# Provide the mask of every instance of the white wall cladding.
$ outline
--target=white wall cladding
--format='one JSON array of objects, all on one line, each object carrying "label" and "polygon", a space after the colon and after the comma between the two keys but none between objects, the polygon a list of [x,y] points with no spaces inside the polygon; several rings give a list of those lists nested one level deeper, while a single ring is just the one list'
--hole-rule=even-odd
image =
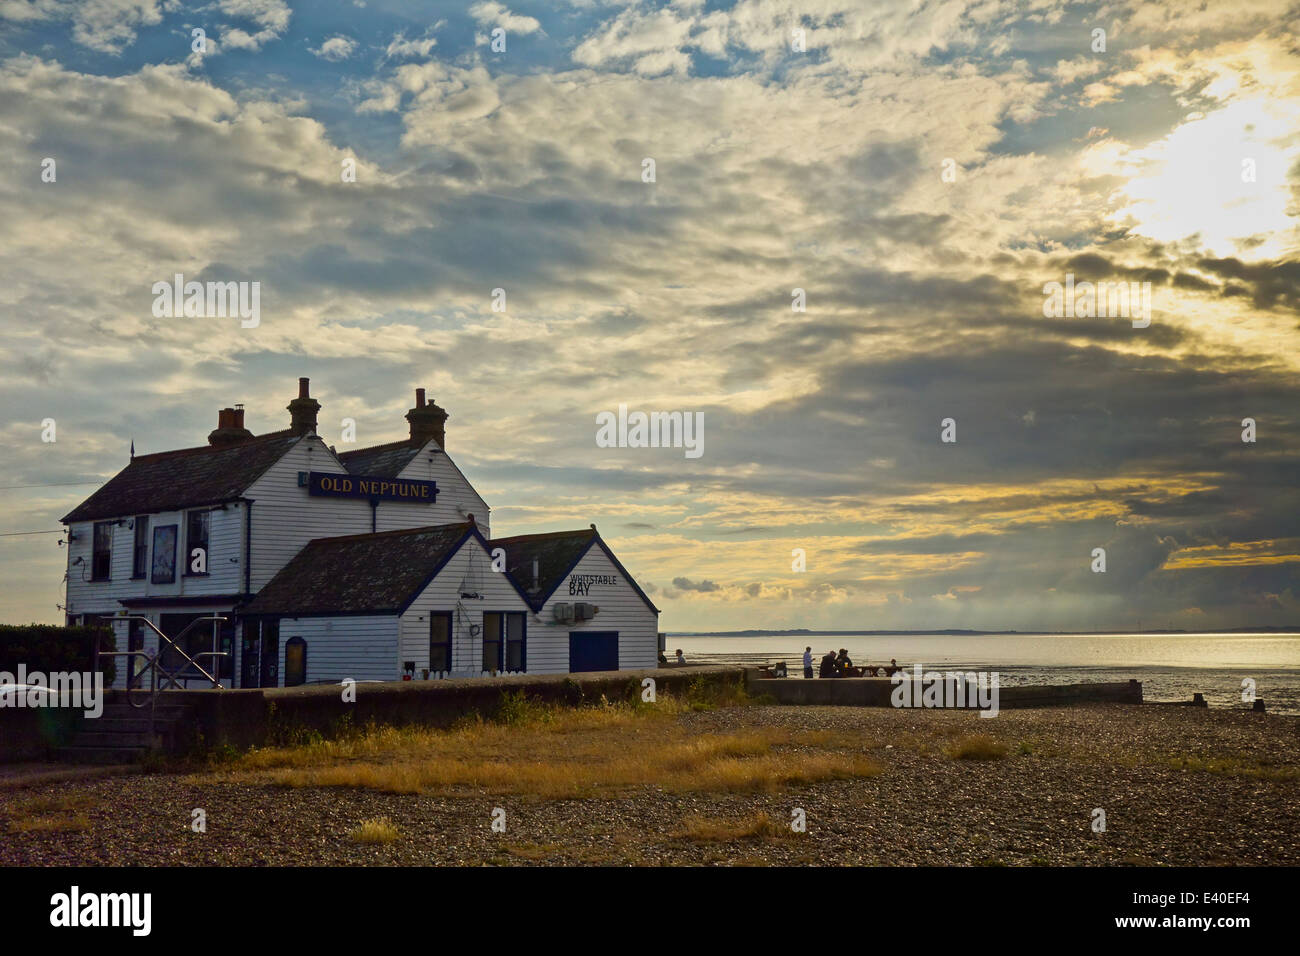
[{"label": "white wall cladding", "polygon": [[[79,522],[70,526],[76,539],[68,543],[68,614],[116,613],[120,598],[159,597],[189,597],[242,592],[244,560],[243,537],[244,506],[232,502],[223,509],[210,511],[208,575],[187,575],[186,511],[175,511],[149,514],[149,561],[144,578],[132,579],[135,530],[130,525],[138,515],[121,516],[128,524],[112,525],[111,580],[91,581],[94,522]],[[177,525],[176,575],[173,583],[154,583],[151,577],[153,530],[166,525]],[[81,565],[71,566],[78,556],[83,559]]]},{"label": "white wall cladding", "polygon": [[[414,661],[417,674],[429,665],[429,611],[453,611],[453,638],[452,655],[453,675],[481,674],[482,652],[482,621],[484,612],[529,612],[528,606],[505,574],[491,571],[491,558],[478,539],[468,539],[401,617],[399,662]],[[481,595],[481,600],[461,599],[462,584]],[[531,638],[532,621],[530,612],[527,619],[526,649]],[[530,648],[526,650],[528,670],[532,670]],[[478,634],[471,634],[471,625],[478,628]]]},{"label": "white wall cladding", "polygon": [[[425,509],[397,502],[381,502],[378,508],[378,530],[382,531],[433,524],[458,523],[465,521],[468,514],[473,514],[480,532],[486,538],[490,538],[490,509],[436,442],[431,440],[399,474],[399,478],[437,482],[438,492],[436,504]],[[411,524],[409,516],[414,512],[437,515],[434,519]]]},{"label": "white wall cladding", "polygon": [[287,641],[295,637],[302,637],[306,643],[306,679],[308,683],[341,681],[345,679],[391,681],[399,678],[397,652],[397,615],[356,616],[281,618],[279,634],[279,669],[281,686],[284,680]]},{"label": "white wall cladding", "polygon": [[245,497],[252,499],[251,591],[257,592],[313,538],[365,533],[372,529],[369,503],[359,499],[316,497],[309,495],[307,488],[298,486],[298,473],[312,471],[334,474],[347,474],[346,470],[319,437],[309,435],[292,446],[289,451],[245,491]]},{"label": "white wall cladding", "polygon": [[[587,595],[570,595],[568,575],[562,580],[537,617],[530,617],[528,628],[528,672],[533,673],[566,673],[569,669],[569,633],[581,631],[618,631],[619,669],[654,668],[658,662],[658,618],[597,543],[591,547],[570,574],[611,575],[619,582],[614,585],[593,585]],[[554,621],[554,604],[563,603],[587,602],[600,608],[593,620],[579,623],[561,624]]]},{"label": "white wall cladding", "polygon": [[[367,500],[311,496],[306,488],[298,486],[298,473],[312,471],[335,474],[349,473],[318,437],[312,436],[299,442],[248,489],[245,496],[255,500],[252,509],[252,591],[257,592],[309,541],[316,538],[371,532],[371,506]],[[383,531],[462,522],[468,512],[486,521],[487,507],[440,450],[430,463],[426,445],[401,476],[437,481],[439,494],[434,505],[420,505],[401,502],[380,502],[375,515],[375,530]]]}]

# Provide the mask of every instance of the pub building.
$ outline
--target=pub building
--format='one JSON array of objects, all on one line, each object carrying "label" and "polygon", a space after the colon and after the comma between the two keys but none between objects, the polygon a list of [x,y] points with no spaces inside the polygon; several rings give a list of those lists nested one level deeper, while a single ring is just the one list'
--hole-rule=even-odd
[{"label": "pub building", "polygon": [[[142,616],[171,638],[199,617],[221,615],[226,623],[197,625],[179,642],[188,655],[224,650],[215,667],[224,687],[268,687],[330,682],[651,668],[658,664],[658,611],[593,526],[573,531],[491,538],[489,508],[445,450],[446,412],[417,388],[406,440],[338,453],[315,433],[320,406],[302,377],[286,429],[256,436],[244,426],[244,408],[223,408],[205,446],[133,457],[127,466],[63,519],[68,540],[66,613],[69,625],[120,615]],[[113,620],[118,648],[158,653],[159,638],[140,620]],[[162,664],[186,674],[188,688],[211,686],[166,645]],[[118,666],[115,687],[125,687],[128,667]]]}]

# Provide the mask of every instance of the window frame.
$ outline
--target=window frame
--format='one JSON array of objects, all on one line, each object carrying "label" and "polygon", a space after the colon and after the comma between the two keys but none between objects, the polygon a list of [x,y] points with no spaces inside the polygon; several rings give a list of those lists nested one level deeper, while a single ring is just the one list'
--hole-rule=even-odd
[{"label": "window frame", "polygon": [[[116,523],[114,520],[93,523],[91,542],[91,581],[111,581],[112,575],[113,529]],[[100,550],[100,530],[106,531],[107,543],[107,550]],[[104,563],[102,574],[100,568],[100,561],[102,555]]]},{"label": "window frame", "polygon": [[[431,673],[451,672],[453,658],[454,616],[452,611],[431,611],[429,617],[429,646],[428,665]],[[446,668],[434,668],[433,663],[433,650],[435,646],[446,646]],[[434,641],[434,626],[436,620],[444,620],[446,624],[446,641]]]},{"label": "window frame", "polygon": [[[519,672],[527,672],[527,615],[523,612],[503,612],[503,630],[504,634],[503,649],[503,668],[504,672],[510,672],[511,645],[516,643],[519,647]],[[520,625],[519,638],[516,640],[511,637],[509,623],[512,618],[518,618]]]},{"label": "window frame", "polygon": [[140,580],[149,576],[150,526],[150,515],[141,515],[134,518],[133,525],[134,532],[131,580]]},{"label": "window frame", "polygon": [[[191,565],[193,558],[192,552],[195,547],[202,547],[205,557],[204,568],[211,568],[211,550],[210,546],[211,532],[211,509],[193,509],[185,512],[186,540],[184,552],[185,558],[182,575],[186,577],[201,577],[209,575],[209,571],[196,572],[191,570]],[[202,544],[197,544],[191,540],[194,522],[196,518],[202,519],[203,533]]]},{"label": "window frame", "polygon": [[[495,657],[497,666],[493,668],[482,668],[486,670],[493,670],[497,673],[506,673],[511,672],[508,666],[510,662],[510,648],[513,643],[519,645],[520,672],[526,672],[527,662],[527,613],[519,611],[484,611],[483,618],[482,653],[485,664],[488,644],[493,642],[498,645]],[[489,642],[487,634],[489,616],[496,621],[500,636],[497,641]],[[513,617],[520,621],[520,637],[516,640],[511,640],[509,621]]]},{"label": "window frame", "polygon": [[[284,687],[303,686],[308,682],[308,642],[300,635],[294,635],[284,642],[284,666],[282,676]],[[290,648],[298,646],[302,647],[302,667],[301,680],[294,683],[289,683],[290,671],[290,664],[289,660]]]},{"label": "window frame", "polygon": [[[174,523],[167,525],[155,525],[152,532],[151,562],[150,582],[154,584],[174,584],[176,580],[176,556],[179,525]],[[169,577],[160,577],[158,573],[159,549],[159,537],[161,533],[166,538],[166,532],[170,532],[171,544],[171,564]]]},{"label": "window frame", "polygon": [[[501,612],[484,612],[482,618],[480,648],[480,670],[490,673],[498,673],[502,671],[505,632]],[[494,618],[498,626],[498,636],[496,640],[489,642],[488,633],[488,618]],[[495,662],[493,666],[489,666],[488,657],[488,650],[489,644],[496,644]]]}]

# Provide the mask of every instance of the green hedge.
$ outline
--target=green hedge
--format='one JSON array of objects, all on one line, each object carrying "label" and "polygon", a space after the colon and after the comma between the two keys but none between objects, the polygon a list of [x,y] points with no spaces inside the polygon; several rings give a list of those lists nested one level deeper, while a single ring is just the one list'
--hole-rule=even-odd
[{"label": "green hedge", "polygon": [[[0,669],[16,676],[18,664],[24,664],[28,672],[90,672],[93,667],[93,644],[95,637],[99,635],[101,652],[116,650],[115,639],[112,629],[107,627],[62,626],[38,624],[22,625],[0,625]],[[106,686],[111,685],[115,672],[116,658],[101,657],[100,662]]]}]

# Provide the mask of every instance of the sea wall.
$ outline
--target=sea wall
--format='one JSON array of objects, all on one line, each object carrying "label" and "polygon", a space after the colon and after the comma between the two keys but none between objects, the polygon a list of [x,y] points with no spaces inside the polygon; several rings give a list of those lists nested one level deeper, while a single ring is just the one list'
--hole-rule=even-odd
[{"label": "sea wall", "polygon": [[715,685],[744,684],[745,670],[739,667],[687,666],[643,670],[559,675],[521,675],[487,678],[361,683],[355,684],[355,702],[344,702],[340,684],[267,689],[168,691],[159,700],[187,705],[191,714],[177,743],[179,749],[239,748],[293,742],[313,733],[329,737],[348,727],[370,724],[447,727],[464,717],[478,715],[488,718],[500,711],[506,694],[523,694],[532,701],[576,705],[600,701],[602,696],[610,701],[641,699],[644,678],[654,678],[657,693],[681,694]]},{"label": "sea wall", "polygon": [[[837,678],[831,679],[763,678],[750,671],[748,687],[752,694],[770,697],[780,704],[891,707],[894,691],[901,686],[886,678]],[[1127,682],[1059,685],[1028,685],[997,688],[999,709],[1047,706],[1065,706],[1095,702],[1142,703],[1142,683],[1131,679]],[[921,702],[923,689],[921,682],[909,677],[912,702]],[[964,694],[968,707],[975,707],[974,683],[969,683]]]}]

